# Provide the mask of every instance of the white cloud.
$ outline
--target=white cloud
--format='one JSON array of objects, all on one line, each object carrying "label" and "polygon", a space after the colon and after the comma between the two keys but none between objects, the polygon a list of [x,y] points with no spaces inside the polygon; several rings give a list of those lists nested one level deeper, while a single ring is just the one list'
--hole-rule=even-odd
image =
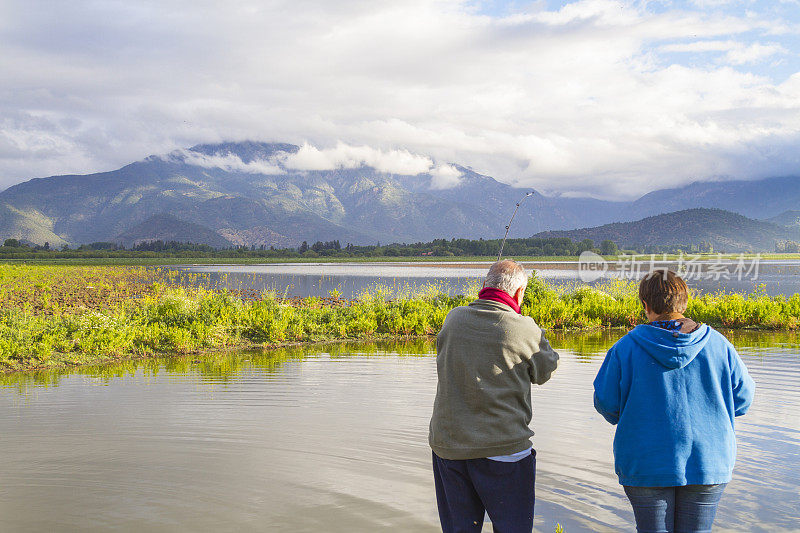
[{"label": "white cloud", "polygon": [[664,52],[685,52],[689,53],[702,52],[725,51],[730,51],[742,45],[733,41],[708,40],[710,41],[698,41],[687,43],[677,43],[660,46],[660,50]]},{"label": "white cloud", "polygon": [[783,47],[775,43],[765,44],[756,43],[745,47],[736,48],[728,52],[726,57],[728,62],[733,65],[752,64],[777,54],[785,54],[789,52]]},{"label": "white cloud", "polygon": [[305,142],[296,152],[279,152],[267,159],[254,159],[245,163],[240,157],[232,153],[208,155],[194,150],[180,149],[160,157],[167,161],[174,160],[206,168],[216,168],[229,171],[273,175],[280,175],[290,171],[329,171],[339,169],[351,169],[368,166],[382,172],[402,175],[417,176],[423,174],[431,174],[431,187],[438,189],[450,188],[458,184],[462,173],[455,166],[447,164],[436,164],[431,158],[411,153],[406,150],[381,150],[365,146],[352,146],[340,142],[333,148],[318,148]]},{"label": "white cloud", "polygon": [[711,8],[724,6],[739,3],[742,1],[740,0],[691,0],[691,3],[701,8]]},{"label": "white cloud", "polygon": [[462,174],[454,165],[438,165],[430,171],[432,178],[431,183],[431,187],[435,189],[447,189],[456,186],[460,181]]},{"label": "white cloud", "polygon": [[282,155],[279,159],[286,168],[298,170],[330,170],[340,168],[357,168],[365,165],[370,166],[382,172],[406,175],[416,175],[428,172],[434,164],[429,157],[412,154],[406,150],[381,150],[365,146],[353,146],[340,142],[334,148],[326,149],[319,149],[307,143],[303,144],[296,153]]},{"label": "white cloud", "polygon": [[618,26],[622,24],[636,22],[637,14],[634,10],[629,9],[629,3],[613,0],[583,0],[576,2],[568,3],[556,11],[540,11],[533,14],[530,18],[553,26],[562,26],[590,21],[595,24],[602,25]]},{"label": "white cloud", "polygon": [[283,169],[273,161],[267,161],[258,159],[250,161],[246,163],[242,161],[240,157],[234,154],[214,155],[208,155],[190,150],[178,150],[169,155],[172,157],[177,157],[183,160],[187,164],[199,166],[206,168],[218,168],[227,171],[240,172],[258,174],[277,175],[286,173]]},{"label": "white cloud", "polygon": [[[578,0],[548,11],[542,1],[501,19],[479,13],[459,0],[344,0],[242,1],[234,3],[178,0],[127,2],[4,0],[0,30],[0,186],[43,175],[109,170],[146,156],[205,142],[245,139],[290,142],[304,146],[299,153],[259,168],[229,159],[204,159],[201,164],[258,172],[279,164],[291,168],[353,168],[365,163],[387,172],[430,173],[438,185],[459,179],[439,161],[459,163],[503,181],[555,192],[629,198],[651,190],[667,179],[673,184],[720,175],[743,178],[798,172],[796,141],[800,135],[800,83],[785,79],[797,69],[797,16],[790,16],[794,6],[764,8],[747,1],[698,9],[685,2],[662,2],[651,10],[644,1]],[[785,75],[769,78],[769,65],[782,60]]]},{"label": "white cloud", "polygon": [[725,41],[719,40],[711,40],[707,41],[698,41],[686,43],[674,43],[661,46],[659,50],[666,52],[700,53],[705,52],[727,52],[721,60],[722,64],[737,65],[752,64],[778,54],[789,54],[788,50],[779,44],[775,43],[759,43],[747,44],[730,40]]}]

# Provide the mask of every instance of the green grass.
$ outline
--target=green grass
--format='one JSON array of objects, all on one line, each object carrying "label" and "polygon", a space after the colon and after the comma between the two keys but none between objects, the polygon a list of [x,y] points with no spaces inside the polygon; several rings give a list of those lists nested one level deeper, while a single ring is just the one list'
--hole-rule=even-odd
[{"label": "green grass", "polygon": [[[286,301],[270,291],[246,299],[234,292],[180,286],[193,280],[175,277],[174,271],[133,267],[105,267],[5,265],[0,267],[0,371],[91,364],[121,358],[138,358],[161,354],[186,354],[249,347],[271,347],[288,344],[338,340],[379,339],[436,335],[450,309],[474,300],[479,287],[477,283],[465,295],[447,296],[436,286],[390,295],[388,289],[377,286],[353,301],[315,297]],[[588,330],[607,331],[611,328],[629,328],[645,320],[633,283],[619,281],[595,287],[579,286],[554,288],[535,276],[530,281],[522,308],[523,314],[533,317],[542,327],[553,330]],[[716,327],[796,330],[800,324],[800,295],[771,297],[760,291],[747,295],[717,293],[692,298],[686,315]]]},{"label": "green grass", "polygon": [[79,314],[38,315],[16,309],[5,309],[0,312],[0,367],[6,370],[88,363],[120,357],[175,353],[181,354],[235,347],[274,346],[286,343],[309,342],[338,339],[378,338],[431,335],[438,331],[448,310],[468,302],[465,296],[450,297],[440,294],[416,298],[388,300],[380,293],[366,295],[351,305],[337,307],[323,304],[320,298],[307,298],[295,304],[283,303],[270,293],[255,301],[243,301],[230,293],[200,289],[168,288],[131,305],[122,305],[102,311],[90,311]]}]

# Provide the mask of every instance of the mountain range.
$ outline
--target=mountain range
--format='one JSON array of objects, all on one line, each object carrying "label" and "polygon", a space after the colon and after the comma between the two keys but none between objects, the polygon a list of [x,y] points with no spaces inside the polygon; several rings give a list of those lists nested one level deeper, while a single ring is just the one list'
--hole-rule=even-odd
[{"label": "mountain range", "polygon": [[[85,175],[65,175],[34,179],[13,186],[0,193],[0,238],[15,238],[53,246],[103,241],[127,244],[156,239],[202,242],[216,246],[238,245],[295,246],[304,240],[309,242],[337,240],[357,244],[427,241],[438,238],[500,238],[514,207],[529,189],[516,188],[457,164],[451,165],[461,175],[452,186],[442,187],[432,172],[411,175],[388,173],[366,165],[328,170],[299,170],[286,164],[286,157],[299,152],[296,144],[241,142],[196,146],[164,155],[152,156],[114,171]],[[543,232],[602,226],[610,223],[631,221],[689,208],[716,208],[759,219],[782,216],[800,205],[800,177],[791,176],[755,181],[695,182],[685,187],[660,189],[628,202],[549,196],[536,193],[522,204],[508,236],[526,237]]]},{"label": "mountain range", "polygon": [[782,241],[800,241],[800,226],[778,225],[769,221],[755,220],[723,209],[694,208],[653,216],[632,222],[618,222],[595,227],[571,230],[551,231],[539,233],[535,237],[550,238],[565,237],[576,241],[590,239],[597,243],[607,239],[613,241],[621,248],[641,250],[651,248],[688,246],[714,250],[724,252],[775,251],[776,243]]}]

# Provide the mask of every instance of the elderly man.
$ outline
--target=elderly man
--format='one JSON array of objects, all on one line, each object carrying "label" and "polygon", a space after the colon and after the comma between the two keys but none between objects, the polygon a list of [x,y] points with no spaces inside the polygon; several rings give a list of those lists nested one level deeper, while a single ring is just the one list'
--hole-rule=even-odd
[{"label": "elderly man", "polygon": [[437,338],[437,362],[438,386],[430,425],[429,442],[432,449],[435,484],[440,521],[444,532],[480,532],[486,511],[496,531],[504,533],[531,532],[533,527],[535,455],[530,439],[533,434],[529,426],[532,416],[531,383],[544,384],[557,366],[558,354],[552,349],[533,319],[519,313],[527,283],[527,274],[522,266],[511,260],[503,260],[492,265],[476,301],[450,311]]}]

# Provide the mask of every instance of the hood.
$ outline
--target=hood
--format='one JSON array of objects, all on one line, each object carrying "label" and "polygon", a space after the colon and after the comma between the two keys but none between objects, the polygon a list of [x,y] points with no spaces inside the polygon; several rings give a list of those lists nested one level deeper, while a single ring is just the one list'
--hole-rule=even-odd
[{"label": "hood", "polygon": [[681,368],[689,364],[704,347],[709,340],[712,330],[706,324],[700,324],[693,332],[687,333],[671,331],[647,324],[636,326],[629,334],[634,342],[663,366],[673,369]]}]

